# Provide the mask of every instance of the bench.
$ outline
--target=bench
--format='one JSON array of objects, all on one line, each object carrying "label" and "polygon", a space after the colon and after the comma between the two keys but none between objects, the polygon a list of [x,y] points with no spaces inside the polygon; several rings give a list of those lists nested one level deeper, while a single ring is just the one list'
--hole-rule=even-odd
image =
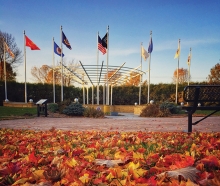
[{"label": "bench", "polygon": [[[192,125],[196,125],[197,124],[201,121],[212,115],[217,112],[220,111],[220,85],[188,85],[190,86],[186,86],[183,91],[183,98],[186,103],[187,101],[187,105],[186,106],[182,106],[182,109],[187,111],[188,116],[188,132],[192,132]],[[193,123],[192,122],[192,117],[193,113],[197,110],[210,110],[214,111],[201,119]],[[212,106],[204,106],[204,103],[208,103]]]}]

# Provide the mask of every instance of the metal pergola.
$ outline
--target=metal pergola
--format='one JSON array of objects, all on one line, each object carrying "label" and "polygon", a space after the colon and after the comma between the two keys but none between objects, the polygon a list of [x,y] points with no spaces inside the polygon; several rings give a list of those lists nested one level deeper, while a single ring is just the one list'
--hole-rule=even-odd
[{"label": "metal pergola", "polygon": [[[112,105],[113,87],[121,85],[127,81],[128,81],[128,77],[131,78],[141,75],[140,78],[145,72],[141,70],[140,71],[141,65],[135,68],[125,67],[125,62],[120,66],[116,66],[104,65],[104,61],[103,60],[101,65],[83,65],[81,61],[79,61],[80,65],[80,69],[79,67],[76,71],[74,71],[69,67],[65,65],[63,65],[63,76],[68,76],[66,75],[73,77],[73,81],[76,82],[82,86],[83,90],[83,104],[86,104],[85,101],[85,85],[87,88],[87,104],[90,104],[89,103],[89,93],[88,88],[92,86],[92,104],[94,104],[94,86],[97,86],[97,105],[99,105],[99,86],[102,85],[103,87],[103,105]],[[52,69],[55,71],[59,71],[61,74],[61,66],[60,66],[55,69]],[[109,91],[109,86],[111,89],[111,94],[108,93],[107,92],[105,96],[105,92]],[[109,104],[109,97],[106,95],[110,95],[111,101]],[[135,75],[131,77],[130,74],[132,73],[136,74]],[[141,81],[139,85],[141,88]]]}]

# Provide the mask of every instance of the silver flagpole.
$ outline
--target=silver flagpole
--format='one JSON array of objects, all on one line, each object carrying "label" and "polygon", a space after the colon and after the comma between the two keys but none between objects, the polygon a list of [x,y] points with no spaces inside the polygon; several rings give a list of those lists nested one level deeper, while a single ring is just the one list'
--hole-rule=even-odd
[{"label": "silver flagpole", "polygon": [[92,106],[94,103],[94,85],[92,85]]},{"label": "silver flagpole", "polygon": [[85,88],[84,77],[84,73],[83,75],[83,105],[85,105]]},{"label": "silver flagpole", "polygon": [[[140,73],[140,77],[139,90],[139,105],[141,105],[141,86],[142,80],[142,76]],[[140,55],[141,53],[141,72],[142,70],[142,43],[141,41],[140,53],[141,51]]]},{"label": "silver flagpole", "polygon": [[98,68],[99,60],[99,56],[98,43],[99,31],[97,34],[97,105],[99,105],[99,89],[98,76]]},{"label": "silver flagpole", "polygon": [[87,106],[89,103],[89,89],[87,84]]},{"label": "silver flagpole", "polygon": [[106,91],[105,86],[105,82],[103,85],[103,105],[107,104],[105,102],[105,97],[106,99],[105,94],[106,94],[105,89]]},{"label": "silver flagpole", "polygon": [[[150,103],[150,72],[151,68],[150,70],[151,56],[151,51],[150,53],[149,59],[148,70],[148,103]],[[152,35],[152,30],[150,33],[150,41],[151,43]]]},{"label": "silver flagpole", "polygon": [[63,59],[62,52],[63,54],[62,40],[62,25],[61,27],[61,101],[63,101]]},{"label": "silver flagpole", "polygon": [[55,72],[54,71],[55,67],[54,60],[54,38],[53,36],[52,43],[52,60],[53,64],[52,62],[53,66],[53,100],[55,104]]},{"label": "silver flagpole", "polygon": [[5,47],[5,43],[3,40],[4,50],[4,75],[5,79],[4,77],[5,81],[5,101],[9,101],[7,99],[7,79],[6,74],[7,76],[6,71],[6,58],[5,49],[6,45]]},{"label": "silver flagpole", "polygon": [[108,77],[109,79],[108,74],[108,70],[109,56],[109,25],[107,28],[107,77],[106,92],[106,97],[107,97],[106,101],[106,105],[109,105],[109,86]]},{"label": "silver flagpole", "polygon": [[113,84],[111,84],[111,104],[112,106],[113,93]]},{"label": "silver flagpole", "polygon": [[189,53],[190,59],[188,59],[188,85],[189,87],[190,77],[190,72],[191,58],[191,47],[190,50],[190,55]]},{"label": "silver flagpole", "polygon": [[176,105],[178,102],[178,89],[179,75],[179,64],[180,50],[180,38],[179,40],[178,47],[179,51],[178,55],[178,59],[177,72],[176,86]]},{"label": "silver flagpole", "polygon": [[24,63],[25,77],[25,103],[27,103],[27,90],[26,77],[26,46],[25,33],[25,29],[24,31]]}]

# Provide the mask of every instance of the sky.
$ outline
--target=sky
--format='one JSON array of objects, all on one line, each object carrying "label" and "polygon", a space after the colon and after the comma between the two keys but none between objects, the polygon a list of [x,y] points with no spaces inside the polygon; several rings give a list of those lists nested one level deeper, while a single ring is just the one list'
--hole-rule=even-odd
[{"label": "sky", "polygon": [[[76,63],[80,61],[85,65],[97,65],[97,32],[102,38],[106,33],[109,25],[109,57],[108,64],[114,66],[119,66],[126,62],[124,67],[135,68],[141,64],[140,49],[141,42],[143,42],[143,47],[147,50],[150,38],[150,33],[152,30],[153,50],[151,54],[150,71],[150,82],[154,84],[163,83],[172,83],[173,74],[178,65],[178,59],[174,59],[178,44],[179,38],[181,51],[179,61],[179,68],[188,69],[187,60],[191,47],[192,53],[190,70],[191,76],[191,81],[196,82],[206,81],[211,69],[220,61],[220,0],[184,0],[180,1],[172,0],[110,0],[106,1],[102,0],[64,0],[60,1],[56,0],[30,0],[26,1],[20,0],[1,0],[0,13],[0,31],[9,33],[14,37],[18,47],[22,50],[22,54],[24,54],[24,29],[26,34],[41,50],[31,50],[26,46],[26,64],[27,82],[33,82],[33,77],[30,72],[34,66],[39,67],[46,65],[52,66],[52,58],[53,54],[52,41],[53,36],[55,41],[59,46],[61,45],[60,32],[61,26],[72,47],[71,51],[63,45],[64,60],[67,62],[74,60]],[[17,81],[21,82],[25,82],[24,71],[24,63],[23,61],[17,69]],[[149,58],[147,61],[142,60],[142,70],[148,71]],[[107,57],[99,52],[99,63],[104,60],[105,65]],[[55,54],[55,62],[61,60],[59,56]],[[148,72],[143,76],[143,80],[148,80]]]}]

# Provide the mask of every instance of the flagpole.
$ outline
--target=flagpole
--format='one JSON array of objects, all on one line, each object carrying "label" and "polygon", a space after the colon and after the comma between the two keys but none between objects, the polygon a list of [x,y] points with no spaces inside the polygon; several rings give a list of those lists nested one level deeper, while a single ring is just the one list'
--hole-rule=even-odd
[{"label": "flagpole", "polygon": [[[142,80],[142,76],[140,73],[140,78],[139,91],[139,105],[141,105],[141,86]],[[142,71],[142,41],[141,43],[140,49],[141,63],[141,73]]]},{"label": "flagpole", "polygon": [[97,105],[99,105],[99,89],[98,76],[98,71],[99,57],[99,52],[98,45],[98,41],[99,37],[98,39],[99,35],[99,31],[97,34]]},{"label": "flagpole", "polygon": [[61,101],[63,101],[63,54],[62,56],[63,52],[62,41],[62,25],[61,27]]},{"label": "flagpole", "polygon": [[109,25],[107,28],[107,78],[106,93],[106,97],[107,97],[106,101],[106,105],[109,105],[109,86],[108,77],[109,79],[108,74],[108,70],[109,56]]},{"label": "flagpole", "polygon": [[[190,82],[191,48],[190,48],[190,54],[189,54],[189,57],[188,57],[189,59],[188,59],[188,86],[189,86],[189,82]],[[189,57],[190,57],[190,58]]]},{"label": "flagpole", "polygon": [[[53,71],[53,100],[55,104],[55,75],[54,68],[55,70],[54,57],[54,38],[53,36],[52,43],[52,57]],[[61,54],[62,56],[62,53]]]},{"label": "flagpole", "polygon": [[83,105],[85,105],[85,89],[84,76],[84,72],[83,74]]},{"label": "flagpole", "polygon": [[[149,59],[148,70],[148,103],[150,103],[149,96],[150,98],[150,72],[151,68],[150,70],[151,56],[151,51],[150,53]],[[150,33],[150,43],[152,39],[152,30]]]},{"label": "flagpole", "polygon": [[5,79],[4,77],[5,81],[5,101],[9,101],[7,99],[7,79],[6,74],[7,76],[6,71],[6,54],[5,49],[6,45],[5,47],[5,42],[3,42],[4,46],[4,75]]},{"label": "flagpole", "polygon": [[25,35],[25,29],[24,31],[24,63],[25,77],[25,103],[27,103],[27,89],[26,76],[26,49],[25,42],[26,44]]},{"label": "flagpole", "polygon": [[180,50],[180,38],[179,40],[178,47],[179,51],[178,58],[177,73],[176,84],[176,105],[178,102],[178,89],[179,75],[179,71],[178,73],[179,69],[179,64]]}]

